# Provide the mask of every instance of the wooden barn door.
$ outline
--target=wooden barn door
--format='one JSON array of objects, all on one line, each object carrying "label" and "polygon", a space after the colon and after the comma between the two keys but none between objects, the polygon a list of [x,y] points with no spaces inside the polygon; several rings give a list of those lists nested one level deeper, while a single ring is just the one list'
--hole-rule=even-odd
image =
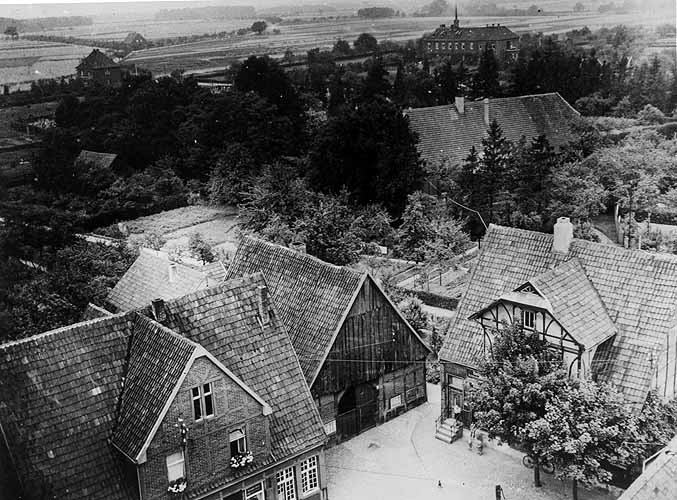
[{"label": "wooden barn door", "polygon": [[378,391],[371,383],[365,383],[356,387],[356,403],[360,416],[360,432],[376,425],[378,417]]}]

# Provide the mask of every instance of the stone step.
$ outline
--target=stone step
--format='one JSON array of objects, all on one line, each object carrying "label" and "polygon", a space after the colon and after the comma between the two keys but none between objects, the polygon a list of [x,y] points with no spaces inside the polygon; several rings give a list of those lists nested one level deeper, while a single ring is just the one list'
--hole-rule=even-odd
[{"label": "stone step", "polygon": [[446,443],[451,443],[452,441],[452,437],[450,432],[448,433],[442,432],[442,429],[440,429],[435,433],[435,438],[442,441]]}]

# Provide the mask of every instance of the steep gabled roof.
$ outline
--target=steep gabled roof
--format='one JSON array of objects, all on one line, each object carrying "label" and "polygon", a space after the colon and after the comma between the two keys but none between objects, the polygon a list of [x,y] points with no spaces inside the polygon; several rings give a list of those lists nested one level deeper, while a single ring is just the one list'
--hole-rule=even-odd
[{"label": "steep gabled roof", "polygon": [[[448,105],[410,109],[405,112],[409,116],[410,127],[419,137],[418,149],[423,159],[429,162],[449,160],[452,165],[462,163],[468,156],[472,145],[481,152],[481,140],[485,136],[489,125],[485,122],[485,105],[483,101],[466,101],[463,114],[459,112],[455,105]],[[557,93],[548,93],[535,95],[494,99],[489,100],[489,123],[495,119],[501,127],[506,138],[514,142],[518,141],[524,136],[528,141],[537,136],[546,135],[552,147],[561,147],[575,138],[570,129],[571,121],[580,115]]]},{"label": "steep gabled roof", "polygon": [[82,150],[76,159],[74,163],[82,163],[95,166],[100,169],[106,169],[110,167],[117,158],[117,154],[96,152],[87,150]]},{"label": "steep gabled roof", "polygon": [[[553,235],[492,225],[485,236],[466,291],[459,304],[457,315],[440,353],[442,359],[472,367],[476,366],[482,354],[482,333],[480,325],[468,318],[487,304],[533,278],[553,269],[567,260],[577,258],[586,276],[598,294],[618,332],[612,344],[596,351],[595,359],[602,359],[608,363],[599,378],[618,386],[630,402],[643,403],[651,383],[652,363],[656,361],[655,354],[666,341],[670,330],[675,325],[677,300],[677,257],[661,254],[654,254],[575,239],[571,243],[568,255],[552,252]],[[674,349],[669,355],[671,366],[676,362]]]},{"label": "steep gabled roof", "polygon": [[327,439],[319,415],[311,396],[286,329],[278,316],[277,309],[273,307],[269,323],[261,322],[259,315],[258,288],[267,286],[262,274],[256,274],[198,291],[180,298],[165,302],[164,309],[166,318],[163,322],[166,326],[199,344],[255,391],[274,411],[270,417],[271,451],[278,460],[320,445]]},{"label": "steep gabled roof", "polygon": [[77,67],[77,69],[94,69],[113,68],[120,67],[120,65],[116,63],[110,58],[104,54],[98,49],[93,49],[91,53],[83,59]]},{"label": "steep gabled roof", "polygon": [[57,498],[91,500],[124,500],[135,497],[136,483],[128,484],[124,470],[124,458],[107,442],[114,428],[117,403],[122,389],[121,382],[126,367],[125,360],[132,328],[130,319],[122,314],[76,324],[19,341],[0,345],[0,422],[18,476],[33,497],[42,498],[46,493]]},{"label": "steep gabled roof", "polygon": [[625,491],[617,500],[674,500],[677,496],[677,436],[671,440],[671,442],[659,454],[654,460],[647,465],[644,471]]},{"label": "steep gabled roof", "polygon": [[456,27],[452,25],[448,26],[441,26],[434,31],[430,36],[424,37],[426,41],[442,40],[465,41],[490,41],[509,40],[520,39],[518,35],[505,26],[497,25],[473,27]]},{"label": "steep gabled roof", "polygon": [[170,261],[167,253],[142,248],[139,256],[109,294],[106,301],[117,310],[126,311],[146,307],[153,299],[160,298],[165,300],[175,298],[206,287],[215,285],[223,281],[225,277],[225,268],[219,261],[199,267],[192,266],[181,263],[174,263],[174,274],[170,281]]},{"label": "steep gabled roof", "polygon": [[587,277],[578,259],[574,257],[556,267],[528,280],[551,304],[553,315],[576,341],[587,349],[598,345],[616,334],[617,330],[606,309],[597,291]]},{"label": "steep gabled roof", "polygon": [[167,329],[145,317],[134,315],[134,332],[129,351],[128,368],[120,403],[118,421],[111,439],[112,444],[131,460],[136,463],[156,424],[161,418],[164,410],[173,399],[173,394],[192,364],[198,346],[193,342]]},{"label": "steep gabled roof", "polygon": [[311,383],[322,363],[336,332],[341,325],[368,274],[326,263],[314,257],[277,245],[248,237],[243,239],[228,270],[228,278],[263,272],[283,322],[287,327],[307,381]]}]

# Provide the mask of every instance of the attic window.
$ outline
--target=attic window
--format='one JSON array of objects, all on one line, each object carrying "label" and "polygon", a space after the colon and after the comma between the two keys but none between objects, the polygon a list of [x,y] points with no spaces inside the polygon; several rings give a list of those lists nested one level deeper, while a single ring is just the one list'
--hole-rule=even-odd
[{"label": "attic window", "polygon": [[208,383],[191,389],[191,396],[193,411],[193,415],[195,422],[200,421],[204,418],[209,418],[214,416],[213,391],[212,383]]},{"label": "attic window", "polygon": [[229,437],[231,457],[234,457],[244,453],[247,451],[246,441],[246,437],[244,429],[236,429],[230,433]]},{"label": "attic window", "polygon": [[536,320],[536,314],[534,311],[526,310],[521,310],[521,317],[524,328],[533,329],[535,328]]}]

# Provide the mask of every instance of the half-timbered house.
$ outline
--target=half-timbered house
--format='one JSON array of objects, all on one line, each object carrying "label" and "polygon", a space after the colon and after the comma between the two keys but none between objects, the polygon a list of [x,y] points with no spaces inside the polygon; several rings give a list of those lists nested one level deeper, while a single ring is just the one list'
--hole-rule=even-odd
[{"label": "half-timbered house", "polygon": [[307,382],[321,415],[326,431],[336,443],[412,408],[427,399],[425,362],[429,349],[419,335],[407,322],[378,284],[369,274],[329,264],[311,256],[290,249],[251,238],[244,238],[228,271],[228,278],[262,272],[271,291],[271,295],[289,332]]},{"label": "half-timbered house", "polygon": [[465,402],[466,385],[477,377],[476,370],[482,360],[491,355],[492,339],[498,328],[516,323],[547,340],[554,351],[558,352],[572,377],[589,377],[615,385],[630,405],[641,407],[651,389],[666,398],[675,398],[677,387],[677,259],[672,255],[642,252],[573,238],[573,228],[569,218],[558,219],[553,235],[491,225],[485,236],[466,291],[459,304],[457,316],[448,333],[440,354],[442,362],[442,420],[454,416],[456,407],[462,409],[461,418],[467,426],[471,420],[471,410]]}]

